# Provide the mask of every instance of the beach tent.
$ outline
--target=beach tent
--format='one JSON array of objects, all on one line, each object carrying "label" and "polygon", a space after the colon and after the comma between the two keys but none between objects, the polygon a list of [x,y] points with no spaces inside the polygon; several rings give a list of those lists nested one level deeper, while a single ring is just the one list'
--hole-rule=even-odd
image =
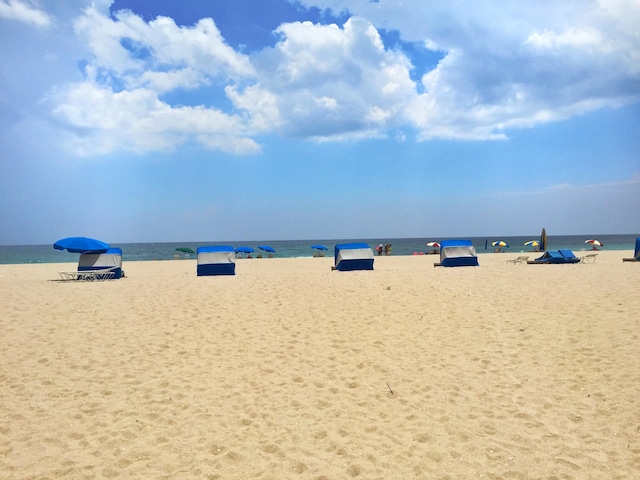
[{"label": "beach tent", "polygon": [[235,249],[231,246],[206,246],[197,248],[197,276],[228,275],[235,275]]},{"label": "beach tent", "polygon": [[435,264],[435,266],[455,267],[462,266],[477,266],[479,265],[475,249],[471,241],[469,240],[445,240],[440,243],[440,263]]},{"label": "beach tent", "polygon": [[82,253],[79,258],[78,271],[81,272],[112,269],[113,273],[113,278],[118,279],[123,276],[122,265],[122,250],[119,248],[108,248],[104,253]]},{"label": "beach tent", "polygon": [[526,262],[529,264],[562,264],[579,263],[580,259],[574,255],[573,251],[566,249],[562,249],[555,251],[549,251],[545,252],[542,256],[532,261]]},{"label": "beach tent", "polygon": [[334,269],[341,271],[364,270],[373,270],[374,257],[372,249],[365,243],[349,243],[335,245],[334,255],[335,257],[335,264]]},{"label": "beach tent", "polygon": [[627,262],[634,261],[640,261],[640,238],[639,236],[636,240],[635,244],[634,257],[632,258],[623,258],[623,261]]}]

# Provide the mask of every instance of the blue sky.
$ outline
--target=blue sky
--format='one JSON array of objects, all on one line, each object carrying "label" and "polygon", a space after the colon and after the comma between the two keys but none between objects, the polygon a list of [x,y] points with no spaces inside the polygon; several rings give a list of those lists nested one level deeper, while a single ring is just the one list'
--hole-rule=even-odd
[{"label": "blue sky", "polygon": [[148,0],[0,0],[0,244],[47,244],[65,236],[88,235],[113,243],[134,242],[481,236],[538,234],[543,226],[551,234],[640,233],[640,6],[633,0],[583,0],[526,2],[391,0],[238,0],[231,2]]}]

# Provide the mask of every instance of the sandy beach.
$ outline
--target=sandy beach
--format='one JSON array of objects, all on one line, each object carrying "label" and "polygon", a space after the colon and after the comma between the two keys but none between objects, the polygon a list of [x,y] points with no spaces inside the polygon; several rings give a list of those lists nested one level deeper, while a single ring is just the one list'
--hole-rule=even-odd
[{"label": "sandy beach", "polygon": [[480,267],[432,268],[437,256],[375,257],[375,271],[331,272],[333,258],[238,259],[235,276],[197,278],[195,260],[124,262],[125,279],[101,282],[61,282],[57,271],[75,269],[74,264],[0,265],[0,325],[2,330],[0,412],[0,477],[4,479],[117,478],[190,479],[345,479],[640,479],[640,264],[621,262],[633,251],[603,251],[593,264],[557,265],[515,265],[504,263],[520,254],[480,254]]}]

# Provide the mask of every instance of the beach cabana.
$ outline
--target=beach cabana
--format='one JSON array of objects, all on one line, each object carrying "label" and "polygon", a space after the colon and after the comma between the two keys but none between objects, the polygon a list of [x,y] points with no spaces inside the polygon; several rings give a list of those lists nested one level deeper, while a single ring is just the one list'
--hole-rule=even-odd
[{"label": "beach cabana", "polygon": [[231,246],[205,246],[197,248],[197,276],[230,275],[235,275],[235,249]]},{"label": "beach cabana", "polygon": [[562,249],[555,251],[549,251],[545,252],[542,256],[534,260],[526,262],[529,264],[566,264],[579,263],[580,259],[574,255],[573,251],[566,249]]},{"label": "beach cabana", "polygon": [[475,248],[470,240],[445,240],[440,243],[440,262],[433,265],[436,266],[453,267],[468,266],[479,266]]},{"label": "beach cabana", "polygon": [[105,278],[111,278],[118,279],[123,276],[122,265],[122,250],[119,248],[115,248],[111,247],[102,253],[82,253],[79,258],[78,267],[78,272],[99,272],[105,269]]},{"label": "beach cabana", "polygon": [[374,256],[373,251],[367,243],[348,243],[335,245],[334,255],[335,259],[335,265],[332,269],[342,271],[365,270],[373,270]]},{"label": "beach cabana", "polygon": [[625,262],[632,262],[636,261],[636,262],[640,261],[640,237],[636,238],[634,256],[633,258],[623,258],[624,263]]}]

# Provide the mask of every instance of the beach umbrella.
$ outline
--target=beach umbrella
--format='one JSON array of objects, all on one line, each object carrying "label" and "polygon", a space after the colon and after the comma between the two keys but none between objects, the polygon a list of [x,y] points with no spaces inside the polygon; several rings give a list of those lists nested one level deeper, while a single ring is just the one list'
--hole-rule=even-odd
[{"label": "beach umbrella", "polygon": [[194,254],[197,253],[193,250],[189,248],[185,247],[178,247],[180,248],[176,248],[176,252],[177,251],[190,254]]},{"label": "beach umbrella", "polygon": [[266,245],[262,245],[264,246],[259,246],[258,248],[266,252],[271,253],[276,253],[276,251],[273,247]]},{"label": "beach umbrella", "polygon": [[312,245],[311,247],[312,249],[321,250],[328,250],[328,248],[326,246],[317,244],[319,245]]},{"label": "beach umbrella", "polygon": [[95,239],[84,237],[69,237],[59,240],[53,244],[53,248],[59,250],[66,250],[72,253],[105,253],[109,247],[109,245],[101,241]]},{"label": "beach umbrella", "polygon": [[509,248],[509,246],[507,242],[500,240],[501,241],[496,241],[492,242],[492,246],[497,247],[501,247]]},{"label": "beach umbrella", "polygon": [[540,245],[540,243],[536,240],[532,240],[525,242],[524,245],[527,246],[536,247]]},{"label": "beach umbrella", "polygon": [[241,246],[235,249],[236,254],[237,253],[243,253],[245,254],[245,258],[247,258],[247,255],[253,253],[254,251],[254,249],[250,247],[246,246]]},{"label": "beach umbrella", "polygon": [[586,244],[590,244],[594,246],[597,246],[604,247],[604,244],[598,240],[596,239],[589,239],[585,241]]},{"label": "beach umbrella", "polygon": [[440,244],[437,242],[429,242],[425,244],[427,247],[440,248]]}]

